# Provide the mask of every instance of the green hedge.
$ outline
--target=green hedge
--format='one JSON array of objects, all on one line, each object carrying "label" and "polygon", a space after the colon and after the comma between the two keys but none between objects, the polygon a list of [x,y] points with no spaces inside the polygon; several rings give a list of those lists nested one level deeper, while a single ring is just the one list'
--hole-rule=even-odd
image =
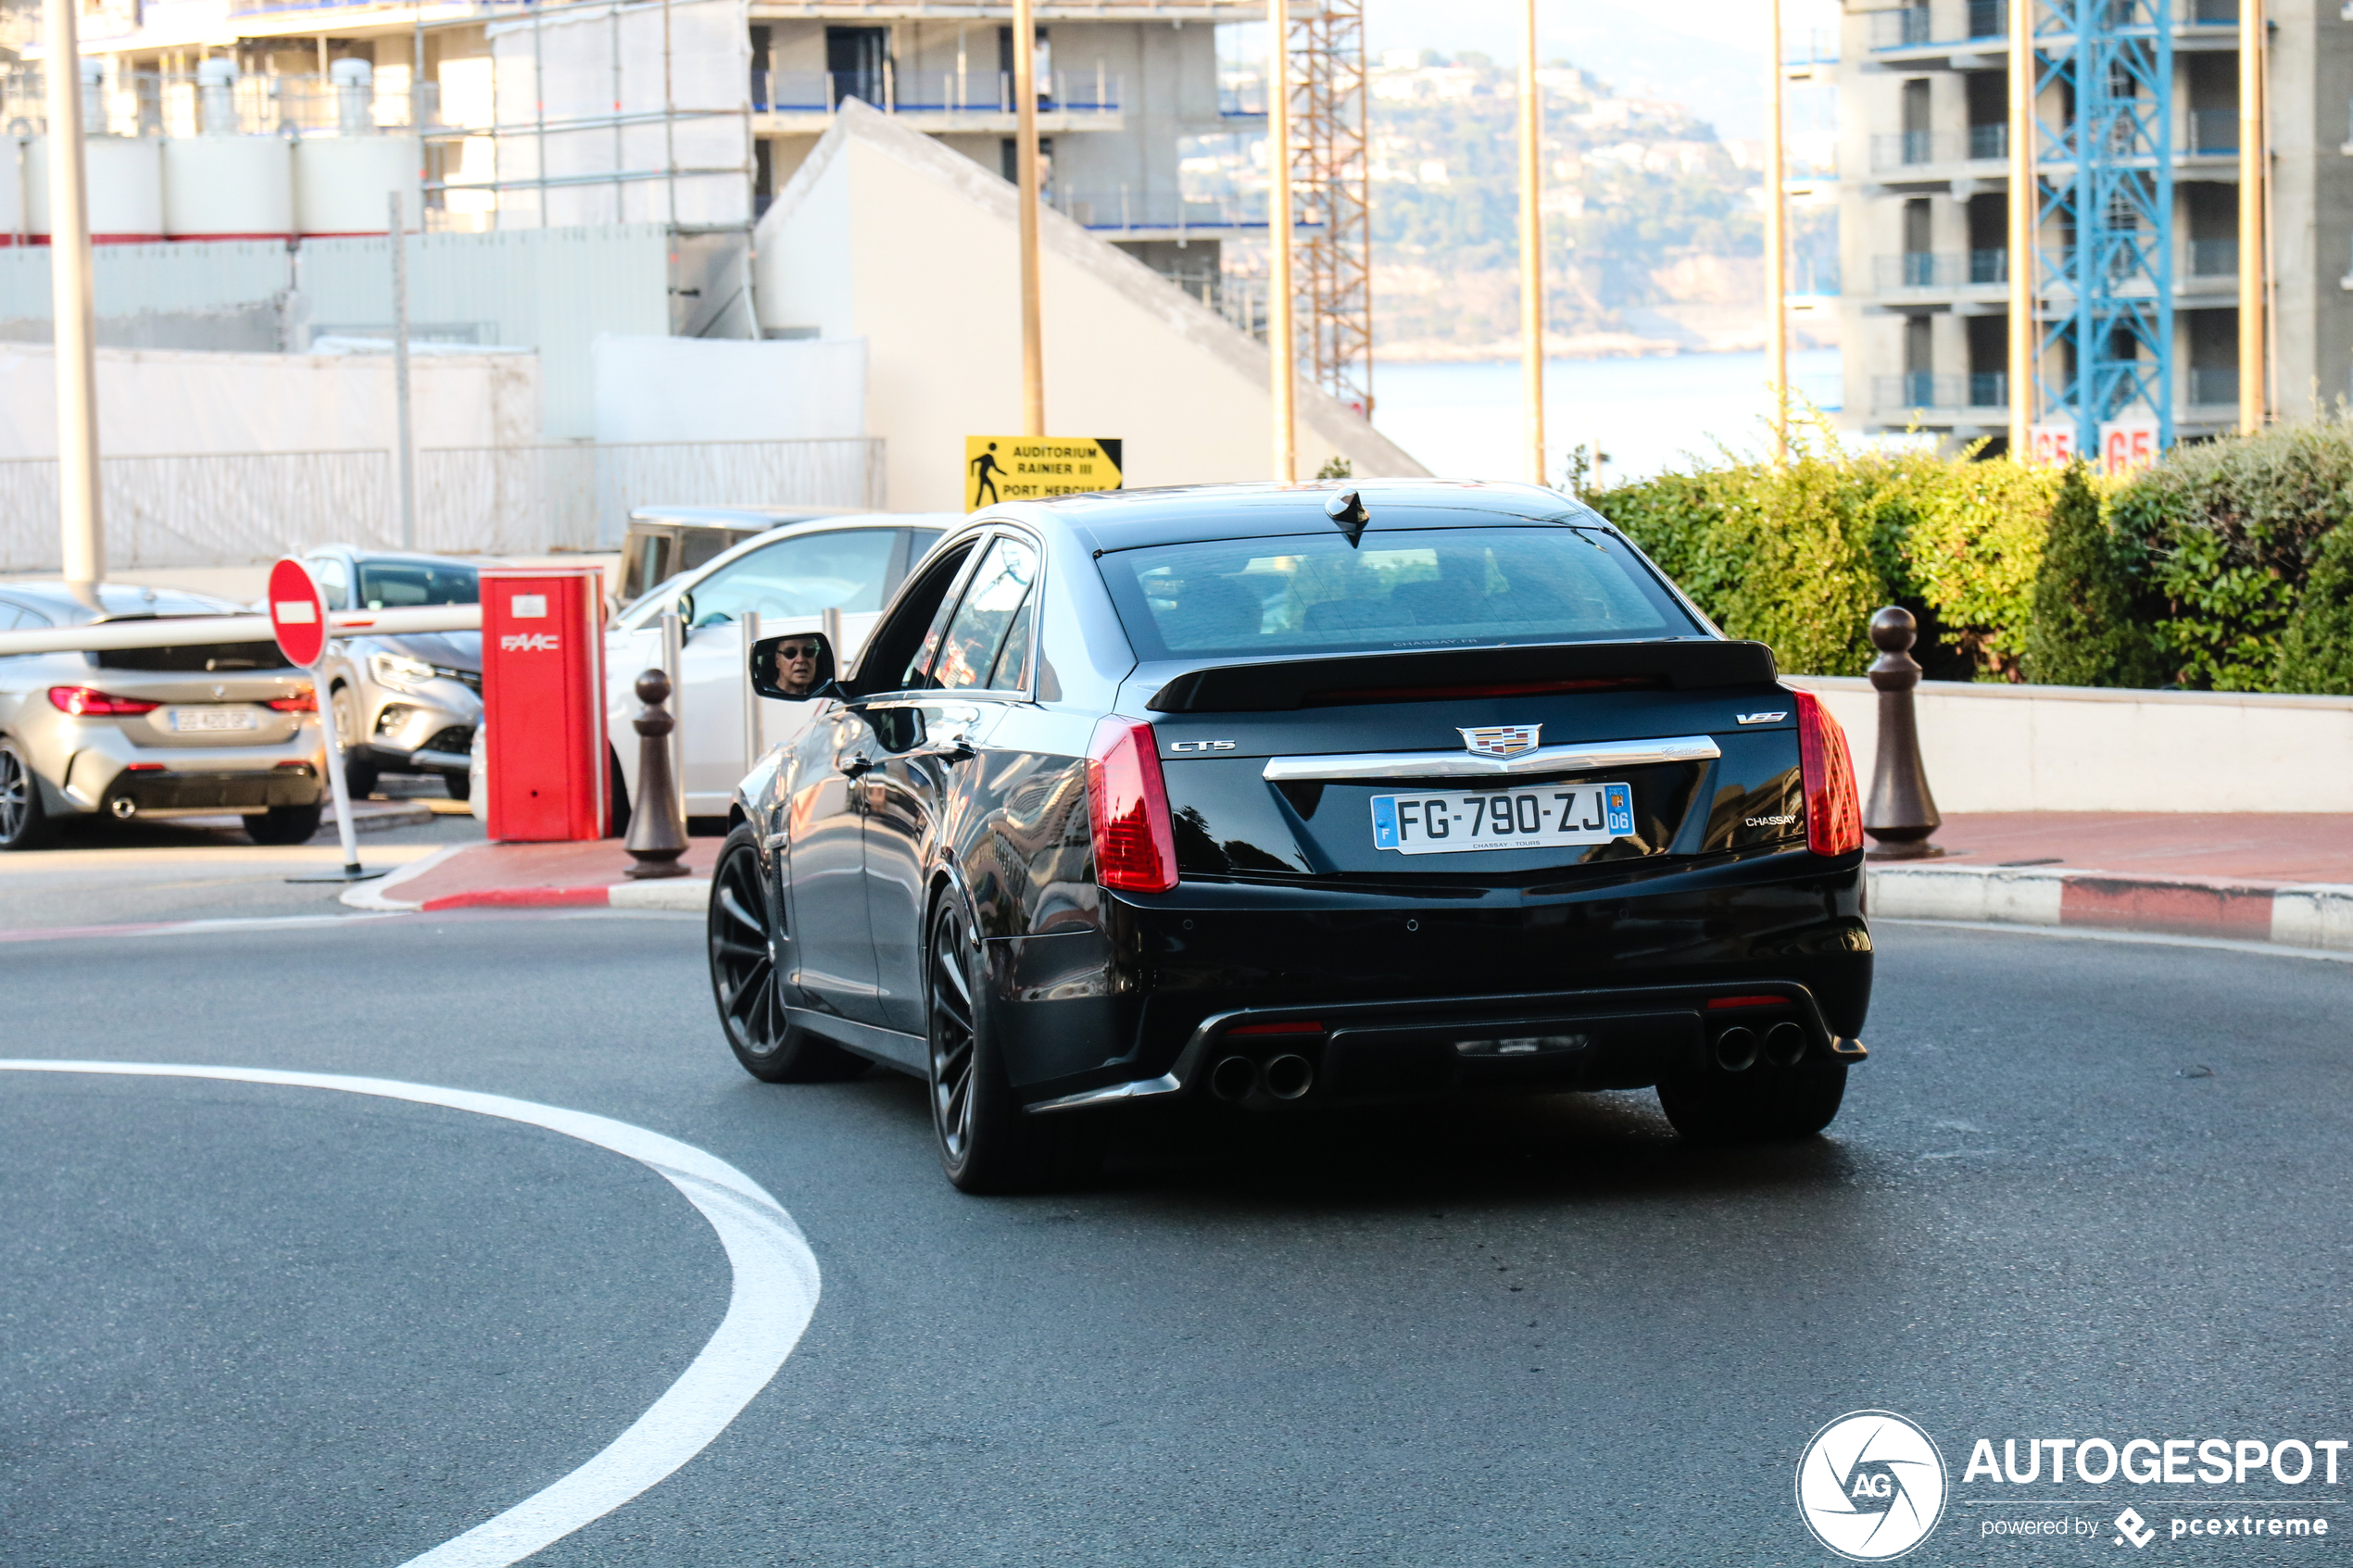
[{"label": "green hedge", "polygon": [[1730,634],[1768,642],[1788,671],[1858,674],[1874,658],[1864,630],[1872,608],[1902,603],[1922,621],[1919,656],[1933,678],[2253,691],[2353,692],[2353,532],[2336,525],[2353,513],[2353,421],[2335,420],[2178,447],[2158,466],[2116,484],[2084,472],[1884,449],[1846,450],[1818,422],[1808,427],[1785,468],[1736,460],[1585,493],[1585,498],[1641,544]]}]

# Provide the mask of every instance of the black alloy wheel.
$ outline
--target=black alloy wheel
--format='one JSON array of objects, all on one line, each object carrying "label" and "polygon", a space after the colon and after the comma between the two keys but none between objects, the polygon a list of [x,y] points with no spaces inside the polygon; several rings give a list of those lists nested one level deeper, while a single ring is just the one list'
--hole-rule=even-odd
[{"label": "black alloy wheel", "polygon": [[1013,1096],[982,1006],[983,969],[971,919],[952,897],[944,901],[934,918],[926,957],[928,1069],[926,1084],[937,1153],[945,1174],[959,1190],[973,1194],[1020,1192],[1078,1178],[1095,1162],[1080,1124],[1032,1117]]},{"label": "black alloy wheel", "polygon": [[725,839],[713,877],[707,914],[707,932],[712,984],[723,1027],[736,1060],[753,1077],[768,1083],[819,1082],[854,1078],[868,1070],[867,1060],[789,1022],[776,962],[786,937],[767,893],[754,829],[739,823]]},{"label": "black alloy wheel", "polygon": [[1842,1102],[1848,1067],[1845,1061],[1811,1060],[1791,1068],[1775,1069],[1761,1064],[1734,1074],[1709,1068],[1662,1083],[1656,1088],[1663,1110],[1680,1135],[1698,1143],[1727,1144],[1795,1140],[1818,1135],[1835,1119]]},{"label": "black alloy wheel", "polygon": [[0,851],[36,848],[49,842],[54,833],[43,807],[39,782],[18,741],[0,737]]}]

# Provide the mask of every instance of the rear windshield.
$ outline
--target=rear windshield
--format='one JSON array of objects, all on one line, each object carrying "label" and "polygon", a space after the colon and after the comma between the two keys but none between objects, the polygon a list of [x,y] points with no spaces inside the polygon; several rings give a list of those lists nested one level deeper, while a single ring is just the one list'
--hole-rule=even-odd
[{"label": "rear windshield", "polygon": [[370,609],[447,605],[470,605],[479,602],[478,571],[472,567],[402,561],[371,561],[363,558],[359,564],[359,605]]},{"label": "rear windshield", "polygon": [[1705,634],[1623,544],[1599,532],[1554,525],[1368,533],[1356,549],[1340,533],[1181,544],[1107,553],[1098,561],[1139,659],[1397,649]]},{"label": "rear windshield", "polygon": [[288,661],[274,641],[105,649],[95,650],[88,657],[98,668],[145,671],[220,672],[289,670]]}]

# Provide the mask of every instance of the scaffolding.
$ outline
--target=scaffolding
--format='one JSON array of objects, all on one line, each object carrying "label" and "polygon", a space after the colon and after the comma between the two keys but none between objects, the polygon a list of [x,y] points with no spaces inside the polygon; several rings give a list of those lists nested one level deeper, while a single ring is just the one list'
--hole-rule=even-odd
[{"label": "scaffolding", "polygon": [[2042,150],[2036,182],[2036,271],[2044,281],[2034,383],[2045,420],[2073,424],[2077,452],[2098,453],[2103,425],[2136,413],[2157,424],[2160,450],[2171,446],[2175,434],[2173,80],[2173,0],[2045,0],[2034,6],[2036,141]]},{"label": "scaffolding", "polygon": [[1297,251],[1293,291],[1305,365],[1315,383],[1368,419],[1372,411],[1372,331],[1365,62],[1363,0],[1321,0],[1313,6],[1290,9],[1292,145],[1289,148]]}]

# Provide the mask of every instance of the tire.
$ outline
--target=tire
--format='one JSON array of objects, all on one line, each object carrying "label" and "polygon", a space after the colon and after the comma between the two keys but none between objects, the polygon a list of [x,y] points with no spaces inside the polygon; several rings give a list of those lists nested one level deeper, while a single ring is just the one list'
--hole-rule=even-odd
[{"label": "tire", "polygon": [[465,802],[471,799],[471,776],[466,773],[450,772],[442,775],[447,797],[455,801]]},{"label": "tire", "polygon": [[375,791],[380,779],[380,771],[375,765],[360,759],[358,749],[359,711],[356,698],[346,685],[338,684],[333,687],[330,696],[340,751],[338,760],[343,770],[347,791],[355,801],[364,800]]},{"label": "tire", "polygon": [[255,844],[269,846],[302,845],[308,842],[319,831],[323,816],[323,806],[315,803],[308,806],[275,806],[262,813],[247,815],[243,819],[246,834]]},{"label": "tire", "polygon": [[12,738],[0,737],[0,852],[41,848],[55,841],[56,830],[44,810],[39,781],[21,745]]},{"label": "tire", "polygon": [[945,1175],[960,1191],[976,1195],[1029,1191],[1078,1179],[1095,1163],[1082,1126],[1041,1121],[1027,1114],[1011,1089],[987,1010],[974,1005],[982,993],[982,968],[969,916],[952,897],[935,914],[925,960],[927,1038],[926,1098],[931,1110],[936,1148]]},{"label": "tire", "polygon": [[1819,1134],[1835,1119],[1843,1099],[1848,1063],[1813,1060],[1784,1070],[1760,1065],[1734,1074],[1710,1069],[1659,1084],[1657,1091],[1663,1110],[1680,1136],[1698,1143],[1729,1144],[1797,1140]]},{"label": "tire", "polygon": [[749,824],[738,824],[726,837],[714,872],[707,912],[707,935],[713,990],[724,1032],[739,1064],[753,1077],[766,1083],[802,1083],[843,1080],[862,1075],[871,1066],[867,1060],[787,1022],[774,955],[784,935],[773,911],[760,863],[756,834]]}]

